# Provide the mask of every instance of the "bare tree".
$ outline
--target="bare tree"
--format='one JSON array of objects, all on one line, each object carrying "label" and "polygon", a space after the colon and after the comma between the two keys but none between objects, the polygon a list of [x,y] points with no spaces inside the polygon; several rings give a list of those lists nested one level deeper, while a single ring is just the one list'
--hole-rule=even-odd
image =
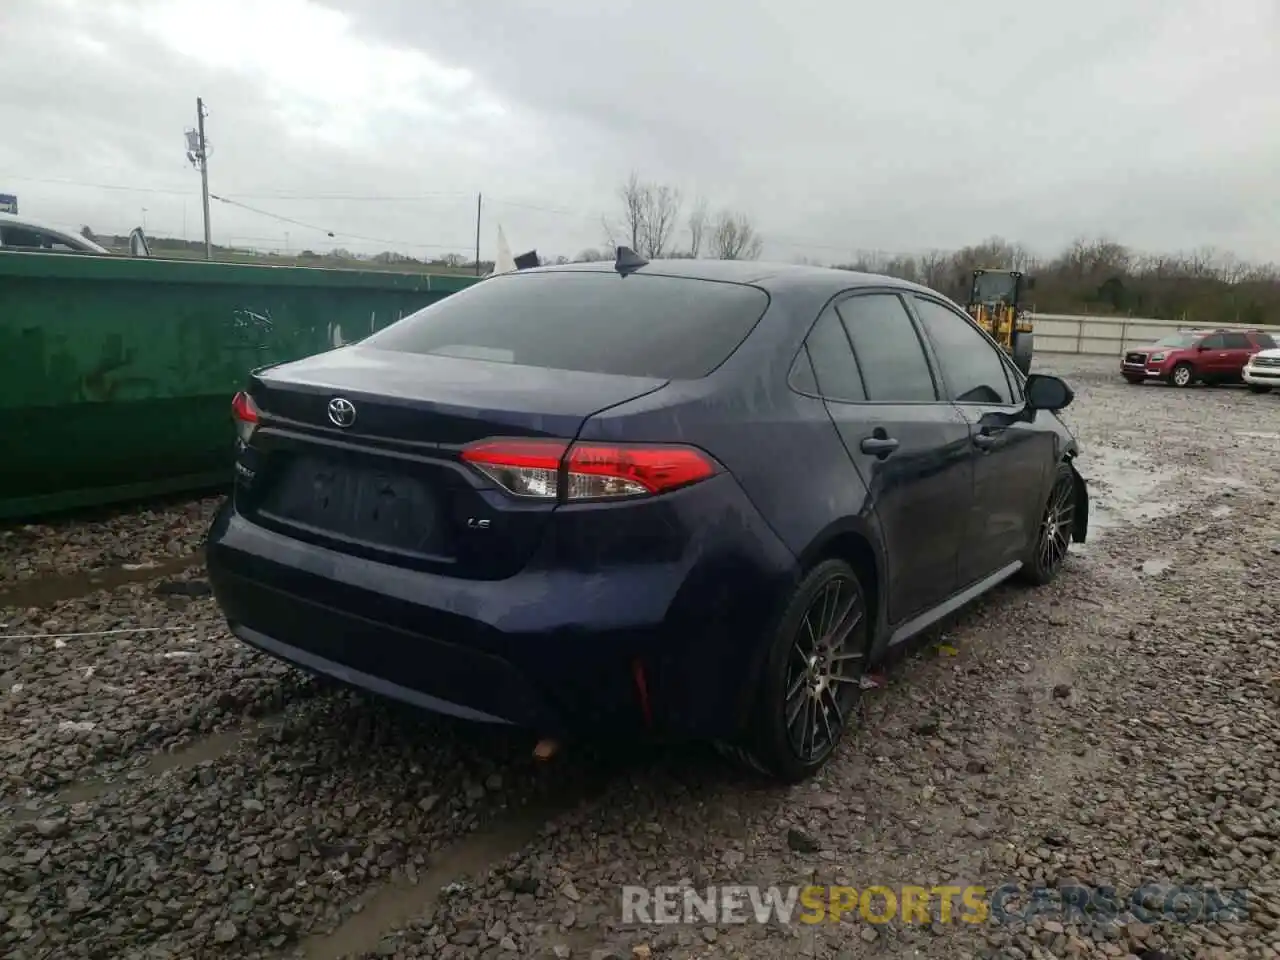
[{"label": "bare tree", "polygon": [[687,225],[689,236],[689,254],[691,258],[698,258],[701,252],[707,230],[710,224],[710,215],[707,203],[704,198],[698,198],[688,216]]},{"label": "bare tree", "polygon": [[645,257],[652,259],[660,258],[667,254],[675,234],[682,203],[679,190],[669,185],[642,181],[634,171],[619,190],[622,207],[622,220],[617,226],[605,221],[605,231],[611,246],[625,244]]},{"label": "bare tree", "polygon": [[627,244],[634,250],[640,251],[641,238],[644,234],[649,203],[649,185],[641,181],[637,173],[633,170],[626,183],[618,190],[623,206],[623,225],[622,232]]},{"label": "bare tree", "polygon": [[712,247],[718,259],[729,260],[753,260],[759,258],[764,242],[745,213],[724,210],[718,216],[714,225],[711,238]]}]

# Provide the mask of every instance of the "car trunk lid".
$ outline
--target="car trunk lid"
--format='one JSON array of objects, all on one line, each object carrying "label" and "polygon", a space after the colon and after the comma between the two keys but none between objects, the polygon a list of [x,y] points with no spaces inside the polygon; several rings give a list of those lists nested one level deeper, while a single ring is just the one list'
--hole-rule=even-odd
[{"label": "car trunk lid", "polygon": [[466,444],[492,437],[547,437],[572,440],[589,415],[663,387],[667,381],[656,378],[555,370],[460,357],[389,352],[356,345],[257,373],[249,390],[262,418],[249,447],[242,451],[236,505],[254,520],[302,539],[350,553],[469,578],[495,578],[509,575],[526,563],[555,504],[511,499],[460,459]]}]

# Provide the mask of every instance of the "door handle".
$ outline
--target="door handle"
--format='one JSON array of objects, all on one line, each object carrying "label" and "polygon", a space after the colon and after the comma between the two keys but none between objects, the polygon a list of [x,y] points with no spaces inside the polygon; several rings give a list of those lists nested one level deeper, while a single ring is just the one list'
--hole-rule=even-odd
[{"label": "door handle", "polygon": [[882,459],[886,457],[898,448],[899,443],[897,439],[882,435],[883,431],[879,431],[878,435],[865,438],[861,441],[860,448],[863,453],[870,454]]}]

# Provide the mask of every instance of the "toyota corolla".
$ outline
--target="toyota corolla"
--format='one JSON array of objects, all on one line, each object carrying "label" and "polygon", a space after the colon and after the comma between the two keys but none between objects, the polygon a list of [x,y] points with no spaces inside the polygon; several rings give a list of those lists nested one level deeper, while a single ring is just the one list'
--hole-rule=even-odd
[{"label": "toyota corolla", "polygon": [[1088,494],[1074,463],[1078,446],[1055,413],[1072,400],[1070,387],[1054,376],[1023,376],[955,304],[921,285],[845,271],[744,262],[644,261],[623,248],[617,262],[533,269],[487,279],[352,345],[257,371],[232,404],[238,430],[235,489],[208,534],[208,565],[217,600],[239,639],[307,670],[455,717],[521,726],[547,738],[597,733],[707,738],[784,781],[803,779],[827,761],[854,716],[868,668],[887,651],[1012,575],[1038,585],[1052,579],[1088,528]]}]

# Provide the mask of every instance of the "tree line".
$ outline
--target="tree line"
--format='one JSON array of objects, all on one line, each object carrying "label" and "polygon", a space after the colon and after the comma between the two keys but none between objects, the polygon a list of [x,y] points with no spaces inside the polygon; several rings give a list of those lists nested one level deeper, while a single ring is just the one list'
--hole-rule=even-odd
[{"label": "tree line", "polygon": [[1207,248],[1183,254],[1141,254],[1109,239],[1078,239],[1056,256],[1045,260],[1032,257],[1023,245],[995,238],[951,252],[938,251],[916,256],[864,254],[838,267],[893,276],[921,283],[963,302],[967,296],[974,268],[1017,269],[1037,279],[1028,296],[1028,308],[1043,313],[1122,315],[1178,321],[1190,325],[1254,326],[1280,323],[1280,269],[1274,264],[1250,264],[1230,254]]},{"label": "tree line", "polygon": [[[882,274],[918,282],[963,302],[967,297],[975,268],[1019,270],[1037,279],[1028,296],[1028,308],[1043,313],[1123,315],[1163,319],[1198,325],[1280,325],[1280,266],[1248,263],[1228,253],[1206,248],[1183,254],[1142,254],[1110,239],[1077,239],[1054,258],[1034,258],[1024,245],[996,237],[960,249],[911,255],[861,254],[836,268]],[[704,197],[686,205],[678,187],[646,180],[634,172],[618,189],[619,209],[602,220],[604,248],[583,250],[576,261],[611,259],[616,246],[626,245],[648,258],[707,257],[721,259],[758,259],[765,240],[747,213],[725,208],[713,212]]]}]

